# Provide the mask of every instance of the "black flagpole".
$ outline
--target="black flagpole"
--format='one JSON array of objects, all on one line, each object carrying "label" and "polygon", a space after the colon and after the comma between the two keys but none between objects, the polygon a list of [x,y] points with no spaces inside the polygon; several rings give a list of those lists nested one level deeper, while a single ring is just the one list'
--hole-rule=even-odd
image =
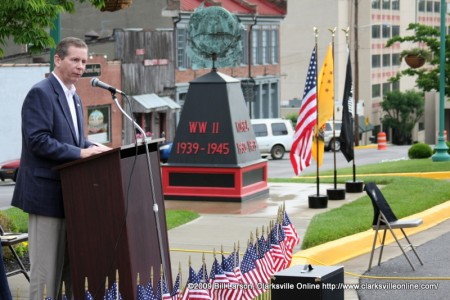
[{"label": "black flagpole", "polygon": [[[336,147],[335,124],[335,113],[334,104],[333,107],[333,111],[332,122],[333,130],[332,128],[333,136],[333,141],[334,147],[333,147],[334,169],[334,188],[327,189],[327,195],[330,201],[331,200],[341,200],[345,199],[345,189],[339,188],[338,190],[337,185],[337,177],[336,154]],[[334,63],[335,59],[334,58],[335,48],[334,39],[335,35],[336,27],[333,29],[329,29],[329,30],[332,34],[332,49],[333,65],[333,69],[334,71]],[[335,91],[334,93],[335,86],[335,82],[333,79],[333,105],[334,103],[334,99]],[[333,77],[335,76],[335,72],[333,71]]]},{"label": "black flagpole", "polygon": [[[308,196],[308,200],[309,208],[327,208],[328,200],[328,195],[320,195],[319,184],[320,186],[319,175],[319,148],[318,135],[313,135],[316,139],[316,151],[317,156],[316,175],[316,188],[317,186],[316,194],[310,195]],[[316,114],[316,122],[317,134],[319,129],[318,126],[319,107],[318,102],[319,98],[317,76],[317,71],[316,74],[316,101],[317,105]],[[318,42],[317,44],[318,36],[318,29],[314,27],[315,40],[316,60],[316,67],[318,67]]]}]

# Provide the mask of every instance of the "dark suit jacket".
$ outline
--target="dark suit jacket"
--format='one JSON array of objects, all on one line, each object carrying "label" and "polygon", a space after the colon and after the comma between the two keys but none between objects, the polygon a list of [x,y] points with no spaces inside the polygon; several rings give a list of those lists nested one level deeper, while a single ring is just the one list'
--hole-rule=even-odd
[{"label": "dark suit jacket", "polygon": [[77,140],[68,104],[63,90],[57,79],[52,74],[50,76],[33,86],[25,98],[22,108],[22,146],[21,161],[12,201],[12,205],[17,207],[28,213],[52,217],[64,218],[64,210],[59,172],[53,169],[59,165],[80,158],[80,148],[87,148],[92,144],[84,138],[84,117],[80,99],[77,94],[74,97],[79,130],[79,140]]}]

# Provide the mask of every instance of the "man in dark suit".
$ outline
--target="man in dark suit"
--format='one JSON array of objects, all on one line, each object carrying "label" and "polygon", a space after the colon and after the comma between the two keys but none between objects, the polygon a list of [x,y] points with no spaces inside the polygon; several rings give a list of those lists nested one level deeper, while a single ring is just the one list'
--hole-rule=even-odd
[{"label": "man in dark suit", "polygon": [[47,296],[57,300],[61,295],[61,285],[64,280],[66,291],[66,295],[71,296],[71,284],[67,246],[65,218],[59,172],[53,167],[75,160],[87,157],[109,150],[106,146],[94,144],[84,138],[84,119],[81,101],[76,93],[74,84],[80,79],[85,69],[88,56],[88,49],[84,41],[76,38],[65,38],[57,46],[54,58],[54,71],[45,79],[33,86],[24,100],[21,116],[22,120],[22,143],[21,164],[17,179],[12,201],[12,205],[22,209],[29,214],[29,249],[31,269],[30,274],[30,299],[43,299],[44,285],[46,288]]}]

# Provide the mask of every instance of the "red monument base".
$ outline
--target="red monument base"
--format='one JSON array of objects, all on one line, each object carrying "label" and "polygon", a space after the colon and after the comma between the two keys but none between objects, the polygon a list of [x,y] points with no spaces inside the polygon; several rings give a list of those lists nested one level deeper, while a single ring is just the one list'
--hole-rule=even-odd
[{"label": "red monument base", "polygon": [[269,194],[269,189],[267,183],[267,161],[261,161],[261,162],[233,167],[221,167],[213,166],[209,167],[201,166],[184,166],[162,165],[162,179],[164,198],[166,200],[200,200],[211,201],[234,202],[240,202],[261,197]]}]

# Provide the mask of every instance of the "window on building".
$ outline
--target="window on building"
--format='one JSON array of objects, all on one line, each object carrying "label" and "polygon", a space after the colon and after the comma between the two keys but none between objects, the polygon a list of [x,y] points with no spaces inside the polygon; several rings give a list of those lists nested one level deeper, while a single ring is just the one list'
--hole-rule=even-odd
[{"label": "window on building", "polygon": [[383,24],[382,27],[382,34],[383,38],[390,38],[391,34],[391,26],[387,24]]},{"label": "window on building", "polygon": [[279,57],[279,51],[278,27],[270,26],[266,26],[262,27],[258,26],[254,26],[252,34],[252,63],[256,65],[267,64],[274,64],[278,63]]},{"label": "window on building", "polygon": [[241,56],[241,64],[248,65],[248,56],[249,54],[248,49],[249,51],[247,31],[244,29],[242,29],[241,32],[242,51]]},{"label": "window on building", "polygon": [[273,64],[277,64],[279,60],[278,47],[279,43],[278,36],[278,29],[273,29],[269,32],[271,32],[271,42],[270,40],[271,47],[270,51],[271,55],[271,63]]},{"label": "window on building", "polygon": [[381,96],[381,85],[379,84],[373,84],[372,87],[372,98],[377,98]]},{"label": "window on building", "polygon": [[399,66],[401,64],[400,55],[399,53],[393,53],[392,56],[392,65],[395,66]]},{"label": "window on building", "polygon": [[391,91],[391,83],[383,83],[382,87],[383,89],[383,94],[384,96]]},{"label": "window on building", "polygon": [[381,67],[381,55],[372,55],[372,68],[377,68]]},{"label": "window on building", "polygon": [[389,54],[383,54],[382,59],[383,67],[387,67],[391,66],[391,55]]},{"label": "window on building", "polygon": [[381,36],[381,30],[380,25],[372,25],[372,38],[375,39],[380,38]]},{"label": "window on building", "polygon": [[391,2],[392,10],[400,10],[400,0],[392,0]]},{"label": "window on building", "polygon": [[260,53],[259,48],[259,43],[260,39],[259,36],[260,30],[254,26],[252,32],[252,63],[253,65],[257,65],[261,63]]},{"label": "window on building", "polygon": [[426,1],[424,0],[418,0],[418,11],[421,12],[425,12],[425,5]]},{"label": "window on building", "polygon": [[187,32],[186,28],[177,28],[177,35],[176,39],[177,47],[177,65],[178,69],[186,69],[188,68],[188,64],[187,47]]},{"label": "window on building", "polygon": [[380,9],[380,1],[382,0],[372,0],[372,9]]},{"label": "window on building", "polygon": [[269,46],[268,35],[269,33],[267,29],[266,28],[262,28],[264,29],[261,32],[261,64],[268,64]]},{"label": "window on building", "polygon": [[95,142],[102,143],[106,143],[111,142],[111,105],[104,105],[102,106],[96,106],[88,107],[88,137],[90,141]]},{"label": "window on building", "polygon": [[436,13],[440,13],[440,3],[439,1],[435,1],[434,4],[434,12]]},{"label": "window on building", "polygon": [[427,1],[426,4],[426,12],[433,12],[433,1]]},{"label": "window on building", "polygon": [[390,9],[390,4],[391,0],[383,0],[382,7],[383,9],[388,10]]},{"label": "window on building", "polygon": [[391,31],[392,37],[396,36],[400,36],[400,26],[398,25],[392,25],[391,28],[392,30]]}]

